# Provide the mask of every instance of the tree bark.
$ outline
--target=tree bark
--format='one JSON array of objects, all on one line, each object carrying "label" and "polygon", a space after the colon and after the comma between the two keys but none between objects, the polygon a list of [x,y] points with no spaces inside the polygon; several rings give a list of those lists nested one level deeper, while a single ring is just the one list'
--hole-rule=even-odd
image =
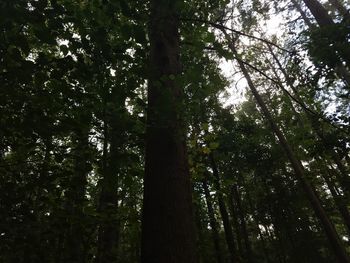
[{"label": "tree bark", "polygon": [[150,36],[150,73],[148,87],[148,99],[146,141],[144,189],[141,248],[141,263],[197,263],[195,230],[192,205],[191,186],[188,165],[188,159],[186,150],[184,125],[181,115],[183,91],[176,82],[176,78],[181,72],[179,39],[179,29],[178,8],[182,1],[152,0],[151,5]]},{"label": "tree bark", "polygon": [[[240,59],[236,59],[242,72],[248,83],[248,85],[256,100],[261,109],[262,113],[270,125],[274,133],[277,137],[281,146],[285,152],[293,168],[296,177],[303,189],[315,213],[322,224],[327,237],[336,257],[337,257],[338,262],[350,262],[349,258],[336,230],[322,206],[314,188],[306,178],[304,172],[304,167],[298,158],[297,158],[288,142],[273,118],[265,103],[262,99],[251,78],[243,62]],[[236,58],[240,58],[239,57],[233,42],[224,30],[223,31],[229,43],[229,47]]]}]

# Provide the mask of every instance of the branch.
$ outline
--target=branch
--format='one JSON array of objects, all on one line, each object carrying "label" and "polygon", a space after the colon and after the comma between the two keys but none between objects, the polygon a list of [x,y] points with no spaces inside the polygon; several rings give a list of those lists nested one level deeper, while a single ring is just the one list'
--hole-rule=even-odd
[{"label": "branch", "polygon": [[239,35],[248,37],[268,44],[274,46],[279,49],[285,52],[292,54],[296,53],[293,51],[288,50],[268,40],[252,35],[233,29],[220,24],[219,24],[209,21],[202,19],[185,18],[181,18],[180,20],[185,21],[199,22],[211,25],[211,26],[216,28],[222,31],[223,30],[225,30],[230,31]]},{"label": "branch", "polygon": [[258,72],[260,74],[280,87],[287,95],[289,97],[295,102],[299,105],[306,111],[317,117],[330,125],[335,128],[347,134],[350,134],[342,128],[335,124],[325,117],[318,113],[314,111],[305,105],[306,104],[300,101],[296,98],[287,90],[283,87],[280,82],[270,77],[266,74],[260,70],[256,67],[247,62],[242,60],[236,56],[235,57],[236,60],[241,62],[247,66]]}]

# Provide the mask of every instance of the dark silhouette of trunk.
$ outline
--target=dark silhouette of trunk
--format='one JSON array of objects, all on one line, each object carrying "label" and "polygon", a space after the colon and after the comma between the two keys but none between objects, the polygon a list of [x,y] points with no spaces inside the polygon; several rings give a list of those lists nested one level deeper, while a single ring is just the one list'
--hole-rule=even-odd
[{"label": "dark silhouette of trunk", "polygon": [[[194,202],[194,206],[195,222],[197,237],[197,243],[198,251],[200,252],[204,249],[201,246],[201,242],[203,239],[203,224],[201,219],[201,215],[199,211],[201,204],[196,204],[198,203]],[[202,253],[199,253],[198,254],[198,262],[201,263],[203,262],[203,257]]]},{"label": "dark silhouette of trunk", "polygon": [[[311,12],[311,10],[313,10],[312,14],[317,16],[318,17],[317,22],[320,27],[334,25],[334,23],[332,19],[328,14],[327,12],[321,4],[315,0],[305,0],[304,2]],[[336,63],[335,67],[335,71],[340,78],[341,78],[345,81],[347,85],[350,85],[350,73],[348,69],[343,65],[341,60],[338,56],[336,52],[335,50],[333,54],[334,58],[338,58],[339,61]],[[301,15],[306,25],[311,29],[315,28],[315,27],[305,13],[298,2],[296,0],[292,0],[292,2],[295,7]],[[350,60],[349,59],[349,56],[344,56],[347,58],[342,58],[346,61]],[[343,51],[340,52],[343,53]]]},{"label": "dark silhouette of trunk", "polygon": [[[103,150],[102,169],[101,190],[98,211],[102,216],[99,223],[97,249],[96,263],[112,263],[118,261],[118,256],[120,229],[120,216],[118,213],[118,202],[120,199],[118,194],[119,180],[118,173],[120,170],[120,156],[122,154],[123,143],[125,143],[126,138],[124,138],[123,128],[125,124],[123,121],[123,116],[127,114],[124,107],[125,101],[125,95],[116,89],[112,89],[110,93],[105,94],[104,117],[104,137]],[[113,105],[113,109],[106,108],[109,101],[109,105]]]},{"label": "dark silhouette of trunk", "polygon": [[239,219],[240,227],[245,247],[245,258],[246,258],[248,262],[253,262],[252,257],[252,252],[251,245],[248,234],[246,222],[245,217],[245,213],[242,205],[240,193],[237,185],[235,185],[231,187],[232,195],[233,200],[237,207],[236,211]]},{"label": "dark silhouette of trunk", "polygon": [[[89,164],[90,155],[89,138],[89,127],[80,128],[79,126],[72,139],[73,143],[75,147],[73,151],[74,165],[74,172],[70,181],[70,186],[66,196],[66,210],[68,214],[64,242],[63,262],[82,263],[86,262],[86,256],[87,256],[84,239],[85,238],[85,225],[86,219],[83,211],[84,203],[86,199],[85,195],[87,183],[87,176],[91,169],[91,164]],[[91,115],[89,116],[82,116],[78,123],[84,123],[85,126],[90,121]]]},{"label": "dark silhouette of trunk", "polygon": [[292,2],[294,6],[300,14],[306,25],[310,28],[314,27],[313,26],[312,22],[310,20],[307,16],[303,9],[302,8],[298,1],[294,0],[291,0],[291,2]]},{"label": "dark silhouette of trunk", "polygon": [[103,178],[101,182],[101,189],[98,212],[102,215],[98,231],[98,238],[96,263],[109,263],[117,262],[117,255],[119,240],[119,227],[118,202],[118,191],[117,193],[118,185],[118,157],[120,144],[119,139],[120,135],[117,128],[118,120],[113,118],[111,122],[110,149],[109,154],[107,149],[108,139],[108,127],[105,128],[105,138],[103,154],[103,165],[102,169],[103,173]]},{"label": "dark silhouette of trunk", "polygon": [[[310,11],[316,20],[320,28],[326,28],[327,30],[327,27],[332,26],[332,27],[336,25],[333,20],[332,18],[324,7],[319,1],[315,0],[303,0],[303,1]],[[350,66],[350,53],[349,49],[343,49],[341,48],[336,50],[337,51],[339,56],[346,62],[348,67]],[[344,39],[344,44],[347,43],[346,36]],[[341,65],[341,62],[338,64]],[[334,54],[337,55],[337,53]],[[335,47],[336,49],[336,44]]]},{"label": "dark silhouette of trunk", "polygon": [[[54,148],[52,142],[52,135],[47,136],[43,136],[43,141],[45,146],[45,150],[43,153],[43,161],[40,168],[39,173],[40,181],[50,181],[50,166],[51,152]],[[35,195],[35,199],[33,202],[33,211],[35,215],[37,224],[41,225],[45,222],[45,218],[43,214],[41,206],[42,206],[42,201],[45,196],[45,192],[42,187],[38,186],[35,190],[36,194]],[[46,252],[42,244],[49,243],[54,244],[57,238],[58,237],[51,238],[47,240],[44,240],[42,231],[39,228],[38,231],[33,231],[33,236],[31,237],[31,241],[38,249],[38,258],[45,260],[45,256]],[[53,189],[47,188],[48,192],[49,192]]]},{"label": "dark silhouette of trunk", "polygon": [[[336,165],[342,176],[341,180],[340,181],[344,190],[346,191],[346,195],[348,196],[350,192],[350,182],[349,173],[347,169],[343,164],[337,152],[333,151],[330,152],[332,153],[330,153],[333,160]],[[325,138],[322,136],[323,141],[325,141]]]},{"label": "dark silhouette of trunk", "polygon": [[223,222],[224,229],[226,242],[230,255],[230,263],[239,262],[235,245],[234,235],[233,234],[232,227],[227,210],[223,195],[222,196],[221,189],[220,178],[217,166],[214,157],[213,152],[209,153],[209,159],[211,167],[213,171],[214,181],[214,183],[217,193],[216,193],[218,200],[220,214]]},{"label": "dark silhouette of trunk", "polygon": [[181,72],[180,56],[178,8],[182,1],[175,1],[153,0],[151,4],[151,12],[149,33],[150,41],[150,71],[148,87],[148,101],[146,139],[144,190],[141,247],[141,263],[197,263],[195,229],[192,204],[191,187],[185,141],[185,134],[183,121],[181,115],[183,91],[177,84],[176,79]]},{"label": "dark silhouette of trunk", "polygon": [[[276,256],[278,260],[278,262],[283,263],[285,262],[285,251],[282,243],[281,242],[278,231],[274,231],[272,234],[271,232],[268,225],[262,224],[267,235],[267,238],[269,242],[273,247],[276,251]],[[273,223],[270,217],[272,225]]]},{"label": "dark silhouette of trunk", "polygon": [[[268,251],[266,241],[264,236],[259,225],[259,221],[254,208],[252,199],[248,191],[246,189],[246,195],[248,203],[249,210],[251,211],[251,215],[257,231],[258,236],[260,237],[262,249],[266,260],[268,263],[272,262],[270,255]],[[243,176],[239,175],[239,178],[242,182],[245,186],[245,184]]]},{"label": "dark silhouette of trunk", "polygon": [[228,204],[232,222],[233,220],[234,231],[236,234],[237,243],[238,253],[241,259],[246,258],[244,253],[242,241],[242,230],[239,221],[237,208],[232,195],[232,191],[230,191],[230,193],[228,197]]},{"label": "dark silhouette of trunk", "polygon": [[210,226],[212,230],[212,235],[215,251],[216,258],[218,263],[222,263],[223,262],[222,257],[222,250],[221,250],[219,234],[217,222],[215,216],[215,214],[211,198],[210,193],[206,179],[204,179],[202,183],[206,201],[209,219]]},{"label": "dark silhouette of trunk", "polygon": [[238,179],[239,184],[243,186],[245,189],[246,196],[248,207],[247,211],[248,210],[249,210],[256,228],[258,235],[260,238],[263,252],[265,256],[266,261],[268,262],[272,262],[267,247],[266,241],[264,236],[259,225],[259,221],[258,217],[254,208],[253,202],[247,187],[246,186],[245,178],[241,175],[243,174],[238,174]]},{"label": "dark silhouette of trunk", "polygon": [[338,235],[334,226],[322,206],[319,198],[310,182],[306,179],[303,166],[299,159],[296,156],[288,142],[273,118],[270,112],[255,86],[245,65],[240,59],[233,42],[230,38],[226,31],[222,30],[225,35],[227,40],[229,43],[229,47],[237,59],[237,61],[242,72],[248,83],[250,89],[258,104],[261,109],[262,113],[270,125],[280,144],[288,158],[293,168],[295,176],[301,185],[316,215],[321,222],[324,230],[331,246],[338,261],[339,262],[350,262],[346,251]]},{"label": "dark silhouette of trunk", "polygon": [[320,27],[324,26],[333,25],[334,23],[332,19],[325,8],[323,7],[321,3],[316,0],[303,0],[303,1],[310,11],[316,20]]},{"label": "dark silhouette of trunk", "polygon": [[[350,234],[350,213],[348,209],[344,199],[337,189],[337,187],[332,178],[332,172],[327,166],[327,164],[324,164],[323,166],[325,170],[326,170],[328,174],[323,176],[324,179],[330,191],[333,198],[335,204],[343,219],[345,225],[347,228],[349,236]],[[319,161],[322,162],[322,160]]]}]

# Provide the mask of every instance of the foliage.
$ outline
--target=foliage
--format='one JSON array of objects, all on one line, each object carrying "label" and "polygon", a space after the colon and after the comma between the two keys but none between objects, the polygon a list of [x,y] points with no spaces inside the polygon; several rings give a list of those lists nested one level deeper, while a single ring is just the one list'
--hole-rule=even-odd
[{"label": "foliage", "polygon": [[[149,73],[149,1],[124,1],[11,0],[0,3],[0,262],[97,262],[101,229],[113,225],[114,240],[112,262],[139,262],[140,243],[147,102],[147,81]],[[335,260],[322,228],[293,173],[292,167],[253,98],[248,93],[241,104],[227,106],[223,101],[223,93],[234,90],[233,83],[245,89],[240,72],[229,78],[221,72],[223,60],[233,60],[233,69],[239,71],[237,59],[245,61],[254,82],[279,126],[306,168],[306,175],[318,193],[337,231],[344,241],[350,240],[350,221],[344,214],[349,208],[349,103],[349,86],[336,71],[340,61],[348,71],[349,27],[346,19],[326,28],[301,29],[286,21],[285,28],[293,32],[289,35],[269,36],[263,26],[273,15],[268,8],[273,6],[286,16],[296,16],[296,8],[283,8],[284,1],[184,1],[181,6],[180,21],[182,75],[163,76],[183,88],[184,103],[178,106],[184,114],[193,194],[200,261],[217,262],[211,218],[216,219],[223,262],[228,262],[229,256],[218,196],[222,196],[232,224],[238,258],[243,262],[331,262]],[[220,25],[231,27],[232,22],[234,31],[229,31],[236,41],[240,56],[236,56],[229,50],[227,40],[220,32]],[[203,182],[208,184],[210,199],[205,196]],[[213,161],[217,167],[219,178],[215,178]],[[214,214],[210,214],[208,202],[214,207]],[[344,245],[349,252],[348,241]],[[287,50],[294,45],[296,50]]]}]

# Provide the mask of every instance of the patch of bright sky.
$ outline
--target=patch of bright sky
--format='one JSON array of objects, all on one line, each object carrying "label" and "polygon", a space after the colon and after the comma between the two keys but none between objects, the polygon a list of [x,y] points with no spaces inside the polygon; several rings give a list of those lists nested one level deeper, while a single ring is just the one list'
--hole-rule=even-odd
[{"label": "patch of bright sky", "polygon": [[[225,94],[221,94],[220,98],[224,106],[227,107],[231,106],[235,107],[243,103],[246,99],[247,87],[247,83],[245,79],[241,74],[237,74],[238,68],[232,60],[221,59],[220,64],[220,68],[224,76],[230,81],[231,85],[226,91],[228,96]],[[258,29],[265,33],[262,34],[252,33],[254,36],[263,38],[267,40],[274,35],[281,38],[284,33],[282,25],[285,22],[282,14],[274,14],[270,13],[270,18],[258,26],[262,27]],[[247,45],[249,49],[249,38],[245,37],[241,37],[240,40]]]},{"label": "patch of bright sky", "polygon": [[[247,88],[247,82],[242,76],[237,66],[233,61],[228,61],[223,58],[220,62],[220,67],[224,76],[231,82],[230,86],[225,93],[220,96],[222,103],[225,107],[233,106],[235,108],[241,104],[246,100]],[[275,13],[270,4],[269,16],[268,20],[260,19],[258,31],[249,34],[268,40],[273,36],[280,40],[286,39],[286,34],[288,29],[286,25],[287,21],[294,21],[300,17],[299,12],[285,12]],[[334,94],[340,90],[339,85],[335,84],[334,90],[330,90],[327,94],[323,92],[319,94],[324,108],[324,112],[328,114],[334,114],[337,110],[345,102],[339,101],[339,97]],[[299,55],[304,58],[302,62],[306,68],[312,68],[312,63],[308,57],[306,51],[298,50]],[[240,40],[246,47],[248,50],[251,43],[251,38],[240,36]],[[239,25],[236,27],[234,23],[230,22],[226,25],[236,30],[240,30]],[[298,34],[303,30],[300,23],[299,28],[295,28]],[[343,110],[350,112],[350,105]],[[233,15],[239,16],[238,12]],[[319,81],[324,81],[324,78]],[[323,0],[320,2],[325,3]]]}]

